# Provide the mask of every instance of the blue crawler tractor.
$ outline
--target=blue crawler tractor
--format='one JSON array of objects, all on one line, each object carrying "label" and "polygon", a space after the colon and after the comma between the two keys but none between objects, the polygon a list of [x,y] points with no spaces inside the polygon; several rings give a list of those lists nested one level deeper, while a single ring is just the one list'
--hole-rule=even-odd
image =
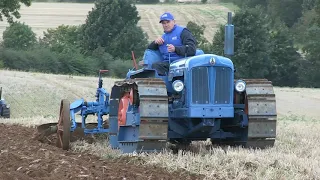
[{"label": "blue crawler tractor", "polygon": [[2,87],[0,87],[0,118],[10,118],[10,105],[8,104],[7,103],[3,97],[2,94]]},{"label": "blue crawler tractor", "polygon": [[[57,125],[50,128],[52,133],[57,133],[58,145],[64,149],[69,149],[70,135],[79,126],[84,130],[84,134],[101,133],[109,133],[109,142],[112,148],[119,149],[124,153],[138,152],[159,151],[168,147],[184,147],[194,141],[201,141],[210,139],[213,144],[226,145],[236,145],[255,148],[264,148],[273,146],[275,141],[277,116],[276,109],[276,101],[272,83],[265,79],[244,79],[240,80],[234,79],[235,69],[233,63],[229,58],[212,54],[204,54],[202,50],[197,50],[197,54],[191,57],[187,57],[171,62],[168,74],[160,77],[155,70],[151,68],[151,64],[161,59],[159,52],[147,50],[143,58],[144,67],[140,69],[130,70],[124,80],[115,82],[109,95],[103,87],[101,75],[104,71],[100,71],[95,103],[80,99],[70,104],[68,100],[61,100],[60,117]],[[225,54],[229,56],[233,55],[234,37],[234,27],[231,23],[231,13],[228,13],[228,22],[225,28]],[[97,127],[91,128],[86,127],[86,117],[91,114],[97,115]],[[75,115],[78,111],[82,118],[81,126],[75,121]],[[106,114],[109,118],[103,118]]]}]

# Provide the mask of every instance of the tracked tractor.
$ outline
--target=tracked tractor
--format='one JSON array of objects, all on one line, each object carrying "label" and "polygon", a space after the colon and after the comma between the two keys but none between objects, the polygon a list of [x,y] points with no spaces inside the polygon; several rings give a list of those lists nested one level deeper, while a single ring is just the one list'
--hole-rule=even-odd
[{"label": "tracked tractor", "polygon": [[[179,59],[171,62],[168,74],[162,77],[150,66],[157,61],[162,61],[159,51],[146,50],[143,60],[144,64],[143,68],[129,71],[125,79],[114,83],[110,94],[103,89],[101,73],[105,71],[100,71],[99,80],[95,102],[85,102],[82,98],[70,104],[67,100],[61,100],[60,116],[57,126],[51,127],[53,133],[58,133],[58,144],[65,149],[69,148],[70,133],[80,126],[75,122],[75,113],[79,112],[82,117],[81,127],[85,134],[100,133],[109,133],[109,142],[112,148],[119,149],[124,153],[138,152],[159,151],[167,148],[169,144],[176,147],[188,145],[193,141],[202,141],[210,139],[213,144],[238,145],[246,147],[259,148],[273,147],[275,141],[277,116],[275,96],[271,82],[265,79],[234,79],[235,67],[230,58],[206,53],[198,49],[196,55]],[[225,53],[227,57],[233,55],[234,37],[234,27],[231,23],[231,13],[228,13],[228,22],[225,27]],[[90,129],[86,127],[85,118],[92,113],[98,117],[98,123],[96,127]],[[109,115],[108,120],[103,119],[104,115]],[[105,122],[109,126],[104,126]]]},{"label": "tracked tractor", "polygon": [[2,87],[0,87],[0,118],[10,118],[10,105],[8,104],[7,103],[3,97],[2,92]]}]

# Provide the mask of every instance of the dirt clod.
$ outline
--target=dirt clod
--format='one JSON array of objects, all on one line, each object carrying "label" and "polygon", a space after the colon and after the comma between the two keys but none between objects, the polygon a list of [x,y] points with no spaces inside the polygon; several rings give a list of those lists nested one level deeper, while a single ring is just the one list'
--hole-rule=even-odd
[{"label": "dirt clod", "polygon": [[45,180],[50,179],[84,179],[88,180],[95,179],[140,179],[185,179],[203,179],[204,177],[199,175],[195,175],[180,171],[175,173],[168,173],[168,171],[162,168],[153,166],[151,167],[139,166],[125,161],[113,160],[101,160],[101,158],[85,153],[76,153],[65,151],[47,143],[41,143],[31,137],[35,133],[36,129],[23,127],[18,125],[10,125],[0,124],[0,178],[5,180],[14,179],[32,180],[37,179]]}]

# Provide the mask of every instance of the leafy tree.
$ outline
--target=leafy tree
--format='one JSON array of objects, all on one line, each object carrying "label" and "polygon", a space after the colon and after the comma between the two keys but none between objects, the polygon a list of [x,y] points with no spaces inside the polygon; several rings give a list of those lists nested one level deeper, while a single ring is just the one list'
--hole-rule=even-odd
[{"label": "leafy tree", "polygon": [[[96,0],[72,0],[72,2],[83,3],[92,3]],[[65,2],[70,2],[70,0],[62,0]]]},{"label": "leafy tree", "polygon": [[9,48],[23,50],[29,49],[33,47],[37,42],[36,35],[29,26],[24,23],[17,22],[13,22],[15,23],[10,24],[10,26],[6,28],[4,32],[3,33],[3,45],[5,48]]},{"label": "leafy tree", "polygon": [[302,18],[301,17],[298,27],[304,31],[296,34],[297,38],[301,44],[303,51],[305,55],[305,60],[299,64],[300,84],[302,86],[309,87],[313,87],[320,88],[320,80],[319,82],[320,75],[319,71],[320,67],[320,45],[319,41],[320,37],[320,0],[315,0],[313,5],[316,6],[311,10],[307,10]]},{"label": "leafy tree", "polygon": [[18,20],[21,16],[18,10],[19,10],[21,6],[20,2],[21,3],[27,6],[30,6],[32,0],[1,0],[0,3],[0,21],[3,21],[3,16],[7,18],[7,20],[9,23],[13,23],[13,17],[18,18]]},{"label": "leafy tree", "polygon": [[49,73],[70,74],[78,74],[91,75],[97,72],[98,68],[95,59],[90,57],[86,57],[79,53],[75,52],[69,53],[71,52],[64,52],[60,53],[54,52],[44,47],[37,48],[31,49],[27,51],[23,50],[5,49],[0,49],[0,59],[3,60],[4,67],[11,69],[21,70],[26,71],[33,71]]},{"label": "leafy tree", "polygon": [[133,50],[135,54],[136,57],[140,57],[142,56],[148,42],[147,35],[142,29],[141,27],[138,27],[134,24],[127,24],[115,37],[111,42],[109,46],[108,45],[109,49],[105,50],[115,57],[118,57],[122,59],[130,59],[131,57],[131,50]]},{"label": "leafy tree", "polygon": [[94,50],[92,54],[92,59],[93,57],[96,61],[97,69],[111,69],[109,68],[110,66],[110,62],[113,62],[114,61],[114,57],[108,53],[107,53],[103,47],[98,47],[98,48]]},{"label": "leafy tree", "polygon": [[[80,3],[92,3],[96,0],[54,0],[54,2],[65,2]],[[53,2],[53,0],[33,0],[31,1],[38,2]]]},{"label": "leafy tree", "polygon": [[48,29],[47,32],[44,32],[44,36],[40,40],[40,44],[50,48],[53,51],[61,53],[62,52],[66,52],[73,51],[78,47],[79,41],[78,43],[79,28],[76,26],[61,25],[54,29]]},{"label": "leafy tree", "polygon": [[304,0],[302,6],[303,10],[312,10],[314,7],[317,0]]},{"label": "leafy tree", "polygon": [[316,25],[314,25],[308,29],[306,38],[307,38],[306,44],[303,48],[303,50],[306,54],[306,60],[303,65],[300,71],[301,75],[301,85],[304,86],[320,88],[320,80],[319,82],[320,76],[320,71],[319,73],[320,65],[320,41],[319,43],[320,35],[320,27]]},{"label": "leafy tree", "polygon": [[307,9],[314,6],[313,5],[315,0],[240,0],[242,1],[236,0],[223,0],[226,2],[232,2],[242,8],[253,8],[257,6],[259,6],[263,12],[272,17],[270,18],[273,19],[277,19],[279,18],[280,20],[285,22],[285,23],[288,27],[292,27],[302,15],[303,9],[305,8]]},{"label": "leafy tree", "polygon": [[79,53],[74,53],[62,52],[64,53],[59,53],[57,57],[59,62],[60,62],[61,66],[59,70],[61,73],[66,74],[89,74],[95,72],[97,72],[98,69],[95,68],[96,63],[95,60],[90,57],[86,57],[83,55]]},{"label": "leafy tree", "polygon": [[118,59],[116,60],[112,62],[111,62],[110,66],[111,72],[110,71],[111,76],[124,78],[128,72],[129,69],[132,69],[133,65],[132,67],[132,61],[126,60],[122,60]]},{"label": "leafy tree", "polygon": [[136,0],[136,3],[149,4],[155,4],[161,2],[158,0]]},{"label": "leafy tree", "polygon": [[[211,51],[215,54],[222,56],[224,55],[224,37],[225,31],[224,27],[225,27],[224,25],[221,25],[220,24],[219,29],[215,34],[213,38],[212,45],[210,49],[210,51]],[[236,39],[235,40],[236,42]]]},{"label": "leafy tree", "polygon": [[192,33],[196,39],[198,44],[198,47],[204,51],[204,52],[208,52],[210,48],[210,44],[211,45],[208,41],[204,36],[204,31],[206,27],[205,25],[201,25],[201,26],[192,21],[189,21],[186,26]]},{"label": "leafy tree", "polygon": [[315,16],[317,24],[319,27],[320,25],[320,0],[316,0],[315,4],[315,8],[313,9],[315,9],[316,17]]},{"label": "leafy tree", "polygon": [[247,6],[251,8],[253,8],[257,6],[259,6],[264,9],[266,8],[269,0],[243,0],[242,2],[242,6]]},{"label": "leafy tree", "polygon": [[303,14],[303,15],[298,21],[291,29],[291,30],[294,35],[295,43],[302,47],[306,42],[307,40],[306,36],[308,35],[306,33],[311,26],[316,23],[316,13],[314,9],[310,10],[306,10]]},{"label": "leafy tree", "polygon": [[0,60],[0,69],[4,68],[4,64],[2,60]]},{"label": "leafy tree", "polygon": [[81,47],[84,53],[89,54],[93,52],[96,48],[101,47],[105,48],[105,52],[110,53],[113,57],[128,58],[126,53],[134,51],[138,54],[142,54],[141,49],[146,47],[147,42],[140,27],[137,26],[138,21],[140,20],[137,9],[134,5],[132,5],[130,0],[98,0],[95,2],[95,6],[92,11],[90,11],[87,17],[86,22],[82,27],[82,32]]},{"label": "leafy tree", "polygon": [[302,5],[304,0],[280,0],[282,1],[276,0],[269,0],[269,5],[268,10],[269,8],[269,14],[271,14],[272,19],[275,19],[279,17],[281,21],[285,21],[283,22],[287,25],[285,26],[291,27],[295,24],[302,15],[303,7]]},{"label": "leafy tree", "polygon": [[[267,20],[264,13],[262,13],[260,8],[255,8],[249,9],[245,8],[237,12],[234,17],[233,22],[235,26],[235,37],[234,48],[235,54],[232,58],[235,65],[236,71],[237,69],[236,77],[247,78],[261,78],[265,77],[269,74],[269,70],[271,65],[269,57],[269,46],[270,36],[268,30],[267,24]],[[224,46],[223,42],[224,36],[224,28],[222,25],[216,35],[215,33],[212,49],[212,51],[218,54],[222,55]]]},{"label": "leafy tree", "polygon": [[[287,86],[294,86],[298,85],[310,87],[320,87],[320,76],[319,72],[320,66],[320,46],[319,42],[320,26],[320,0],[267,0],[269,1],[249,0],[240,1],[234,0],[223,0],[226,1],[232,1],[241,7],[243,12],[247,7],[251,8],[261,4],[261,14],[264,14],[270,21],[265,23],[264,26],[270,32],[259,37],[265,38],[266,51],[264,58],[270,65],[263,65],[263,63],[254,67],[262,71],[259,76],[261,75],[273,81],[274,85]],[[244,57],[241,62],[245,62],[239,66],[239,58],[248,56],[248,62],[252,62],[251,58],[260,51],[252,48],[250,44],[256,35],[248,30],[250,28],[257,29],[257,26],[251,25],[246,25],[242,27],[245,23],[240,23],[234,18],[235,29],[235,54],[233,60],[240,76],[247,75],[242,70],[247,64]],[[219,54],[223,54],[224,27],[222,25],[219,31],[215,35],[212,49]],[[302,48],[303,53],[299,53],[295,46]],[[251,77],[256,77],[250,72],[246,72]],[[262,16],[252,15],[258,19]],[[260,45],[253,43],[255,48]],[[252,24],[256,24],[255,21],[250,20]],[[245,40],[244,36],[251,37]],[[244,17],[242,21],[249,20]],[[291,37],[292,33],[294,33],[294,37]],[[257,62],[261,62],[259,57]]]},{"label": "leafy tree", "polygon": [[285,86],[298,86],[298,64],[301,59],[300,55],[294,47],[293,41],[288,28],[281,21],[275,26],[278,28],[273,29],[270,34],[271,34],[271,43],[270,50],[271,48],[270,57],[272,65],[269,70],[270,74],[268,75],[268,79],[272,80],[274,85]]},{"label": "leafy tree", "polygon": [[208,0],[201,0],[201,1],[203,4],[207,3]]}]

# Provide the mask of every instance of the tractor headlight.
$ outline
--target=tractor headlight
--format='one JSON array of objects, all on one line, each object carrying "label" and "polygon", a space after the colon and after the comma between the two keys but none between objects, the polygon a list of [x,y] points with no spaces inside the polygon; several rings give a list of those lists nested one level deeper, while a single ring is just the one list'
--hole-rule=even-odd
[{"label": "tractor headlight", "polygon": [[246,83],[244,81],[240,80],[236,82],[235,87],[236,91],[241,92],[243,92],[246,88]]},{"label": "tractor headlight", "polygon": [[172,85],[174,90],[177,92],[181,92],[183,90],[184,86],[183,82],[180,80],[175,80]]}]

